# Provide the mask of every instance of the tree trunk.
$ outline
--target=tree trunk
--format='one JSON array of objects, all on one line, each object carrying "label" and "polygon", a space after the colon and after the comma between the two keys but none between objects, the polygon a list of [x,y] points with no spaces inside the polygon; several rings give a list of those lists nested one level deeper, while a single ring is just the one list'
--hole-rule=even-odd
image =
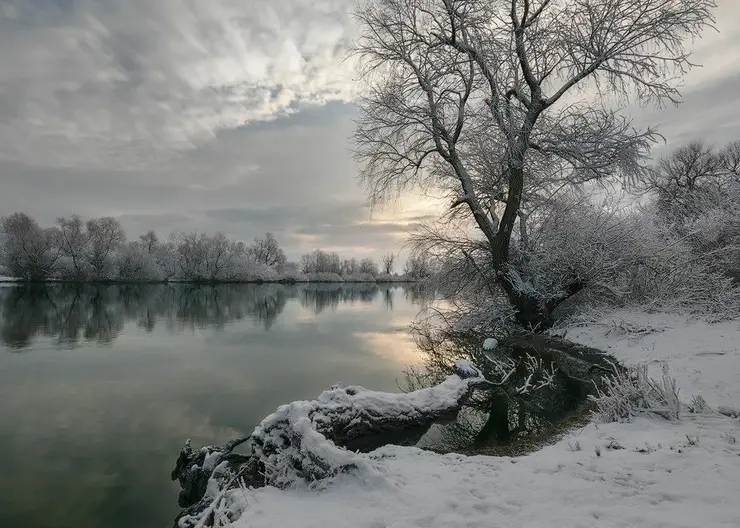
[{"label": "tree trunk", "polygon": [[[475,390],[492,390],[497,387],[483,378],[479,370],[465,362],[459,362],[455,373],[439,385],[405,394],[377,393],[357,386],[323,392],[314,402],[301,401],[282,406],[259,425],[251,435],[233,440],[222,447],[206,446],[197,451],[192,450],[189,439],[181,450],[171,477],[182,485],[178,503],[185,509],[178,517],[175,526],[181,528],[211,526],[217,509],[223,507],[229,491],[242,485],[257,487],[268,485],[287,487],[302,481],[317,482],[348,470],[370,471],[368,459],[358,456],[356,451],[368,452],[387,444],[412,445],[435,423],[445,423],[455,419],[460,409]],[[240,445],[246,454],[233,452]]]}]

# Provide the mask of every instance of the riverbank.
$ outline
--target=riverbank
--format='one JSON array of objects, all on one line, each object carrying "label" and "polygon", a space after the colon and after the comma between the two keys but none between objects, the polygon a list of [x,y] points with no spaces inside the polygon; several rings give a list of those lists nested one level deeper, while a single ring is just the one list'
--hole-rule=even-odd
[{"label": "riverbank", "polygon": [[[341,476],[321,491],[298,489],[282,491],[272,488],[243,491],[247,507],[239,520],[227,525],[236,528],[286,526],[312,528],[343,525],[348,518],[359,528],[455,528],[496,524],[517,526],[684,527],[708,526],[721,527],[740,526],[740,514],[734,504],[740,485],[740,473],[735,470],[740,457],[740,420],[736,417],[740,406],[740,322],[716,323],[657,314],[615,313],[566,329],[566,338],[603,349],[628,364],[647,362],[653,375],[658,374],[666,361],[676,379],[685,408],[679,421],[669,421],[653,417],[637,417],[628,423],[589,424],[564,435],[559,441],[528,456],[504,457],[440,455],[417,449],[388,446],[365,456],[378,471],[371,476],[359,474]],[[699,395],[710,407],[694,414],[688,411]]]},{"label": "riverbank", "polygon": [[25,280],[13,277],[0,275],[0,283],[35,284],[81,284],[104,285],[129,284],[186,284],[203,285],[226,284],[381,284],[416,284],[417,280],[404,278],[392,279],[358,280],[335,280],[320,280],[305,278],[293,279],[276,279],[232,280],[138,280],[68,280],[60,279],[38,280]]}]

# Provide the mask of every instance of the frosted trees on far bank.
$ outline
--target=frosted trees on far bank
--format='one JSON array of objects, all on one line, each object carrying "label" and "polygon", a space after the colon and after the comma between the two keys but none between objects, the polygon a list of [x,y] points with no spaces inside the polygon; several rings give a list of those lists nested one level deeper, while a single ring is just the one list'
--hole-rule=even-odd
[{"label": "frosted trees on far bank", "polygon": [[249,244],[229,238],[223,231],[212,234],[197,231],[173,233],[163,240],[152,229],[128,242],[120,222],[112,216],[85,220],[76,215],[58,219],[55,227],[43,230],[34,219],[22,212],[0,219],[0,272],[21,280],[106,281],[128,281],[269,282],[369,282],[402,280],[399,276],[382,275],[376,262],[371,257],[343,259],[336,253],[318,249],[304,255],[300,263],[287,261],[285,252],[274,235],[268,233]]},{"label": "frosted trees on far bank", "polygon": [[286,255],[273,234],[268,232],[264,237],[255,239],[252,245],[247,248],[249,255],[253,258],[255,262],[281,270],[287,261]]},{"label": "frosted trees on far bank", "polygon": [[42,229],[34,219],[23,213],[16,213],[2,219],[2,232],[0,236],[2,247],[0,254],[8,270],[13,276],[29,280],[46,280],[52,273],[60,255],[59,244],[59,232],[54,229]]},{"label": "frosted trees on far bank", "polygon": [[383,256],[382,261],[382,269],[383,273],[387,275],[391,275],[394,271],[395,264],[396,260],[396,255],[392,253],[388,253]]}]

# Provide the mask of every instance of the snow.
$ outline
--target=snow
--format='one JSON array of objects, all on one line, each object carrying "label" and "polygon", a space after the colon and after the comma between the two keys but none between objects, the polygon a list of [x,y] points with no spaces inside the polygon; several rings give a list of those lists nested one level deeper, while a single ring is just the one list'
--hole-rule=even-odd
[{"label": "snow", "polygon": [[[335,476],[319,491],[303,484],[284,491],[270,486],[255,490],[239,490],[241,517],[225,525],[233,528],[289,526],[296,528],[322,528],[351,525],[358,528],[466,528],[474,526],[540,527],[544,526],[673,528],[707,526],[715,528],[740,526],[740,509],[735,505],[740,488],[740,421],[709,410],[699,414],[684,412],[679,420],[638,417],[627,423],[590,424],[531,455],[516,458],[433,454],[414,448],[388,446],[372,453],[351,455],[367,461],[376,477],[369,479],[362,468]],[[618,314],[567,330],[567,337],[584,344],[602,347],[628,363],[649,362],[659,375],[662,361],[670,361],[671,373],[677,377],[685,404],[698,393],[713,407],[740,407],[740,326],[737,321],[718,324],[656,315]]]},{"label": "snow", "polygon": [[[740,487],[740,472],[736,470],[740,448],[724,439],[721,434],[732,425],[729,419],[710,418],[678,424],[645,419],[628,425],[590,426],[571,438],[532,455],[520,459],[450,455],[441,456],[411,448],[387,447],[372,454],[385,465],[384,481],[370,485],[351,475],[344,475],[329,488],[317,493],[302,489],[282,491],[270,488],[247,492],[248,507],[236,527],[265,528],[279,526],[320,528],[351,525],[358,528],[466,528],[474,526],[665,527],[736,527],[740,525],[740,513],[732,503]],[[607,449],[615,437],[624,449]],[[685,435],[700,439],[693,447]],[[703,476],[701,486],[696,484],[697,475]],[[595,445],[601,448],[601,456],[596,456]],[[740,432],[735,422],[734,433]]]},{"label": "snow", "polygon": [[17,282],[19,279],[12,277],[4,275],[0,275],[0,282]]},{"label": "snow", "polygon": [[648,362],[650,376],[657,379],[661,377],[662,364],[668,363],[672,377],[676,377],[681,396],[685,401],[695,395],[700,396],[713,408],[723,406],[740,407],[740,339],[740,321],[727,321],[713,324],[701,319],[690,319],[676,315],[617,312],[582,327],[572,328],[567,331],[566,337],[582,344],[606,350],[626,365]]},{"label": "snow", "polygon": [[467,360],[457,360],[455,364],[455,369],[459,376],[463,378],[479,377],[481,374],[480,370]]},{"label": "snow", "polygon": [[494,338],[486,338],[483,343],[483,349],[487,351],[494,350],[498,345],[498,341]]}]

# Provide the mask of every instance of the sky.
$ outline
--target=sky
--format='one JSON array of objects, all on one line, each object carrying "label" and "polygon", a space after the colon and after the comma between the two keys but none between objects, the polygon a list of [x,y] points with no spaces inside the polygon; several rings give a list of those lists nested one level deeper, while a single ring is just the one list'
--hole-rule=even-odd
[{"label": "sky", "polygon": [[[118,216],[131,238],[151,228],[164,235],[174,230],[223,231],[233,238],[248,240],[272,230],[292,260],[317,247],[348,255],[380,257],[384,252],[401,250],[407,231],[435,213],[433,201],[414,196],[383,210],[371,211],[358,184],[349,144],[356,108],[353,103],[359,88],[346,51],[356,32],[351,16],[352,0],[0,0],[0,216],[23,210],[48,226],[60,215]],[[697,137],[720,144],[740,137],[740,1],[718,0],[717,29],[693,46],[698,67],[685,78],[683,105],[662,110],[638,109],[634,117],[639,125],[657,125],[668,141],[657,153]]]}]

